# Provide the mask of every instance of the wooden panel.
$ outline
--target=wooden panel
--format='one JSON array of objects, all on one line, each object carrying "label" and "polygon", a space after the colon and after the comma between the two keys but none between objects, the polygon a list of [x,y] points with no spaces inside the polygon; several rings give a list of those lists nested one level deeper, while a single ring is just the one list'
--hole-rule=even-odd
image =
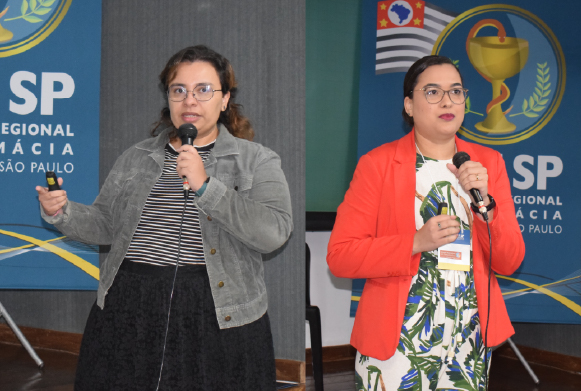
[{"label": "wooden panel", "polygon": [[[525,359],[531,364],[538,364],[553,368],[570,372],[581,373],[581,358],[547,351],[525,346],[517,345],[518,348]],[[495,350],[494,352],[499,356],[516,359],[518,359],[516,355],[507,343]]]},{"label": "wooden panel", "polygon": [[[58,350],[76,354],[78,355],[80,348],[82,338],[82,334],[64,332],[60,331],[49,330],[27,327],[19,327],[21,331],[29,342],[34,348],[40,348]],[[7,324],[0,324],[0,341],[13,344],[20,344],[20,343],[16,336]]]},{"label": "wooden panel", "polygon": [[305,368],[305,362],[292,360],[280,359],[276,359],[276,376],[277,380],[291,381],[299,383],[304,385],[306,381]]},{"label": "wooden panel", "polygon": [[[340,345],[334,346],[323,347],[323,373],[327,374],[350,371],[354,370],[355,363],[356,349],[349,345]],[[309,347],[306,351],[306,370],[307,376],[312,376],[312,352]]]}]

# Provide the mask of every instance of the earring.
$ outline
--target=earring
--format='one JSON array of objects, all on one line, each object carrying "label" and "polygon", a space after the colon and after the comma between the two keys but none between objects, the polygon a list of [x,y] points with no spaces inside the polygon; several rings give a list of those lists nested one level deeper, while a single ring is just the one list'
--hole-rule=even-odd
[{"label": "earring", "polygon": [[224,112],[226,110],[226,106],[224,106],[223,108]]}]

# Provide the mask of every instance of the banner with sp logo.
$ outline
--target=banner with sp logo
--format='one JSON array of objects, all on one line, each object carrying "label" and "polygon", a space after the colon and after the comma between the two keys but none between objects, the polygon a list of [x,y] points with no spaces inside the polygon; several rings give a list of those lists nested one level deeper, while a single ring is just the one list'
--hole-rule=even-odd
[{"label": "banner with sp logo", "polygon": [[0,0],[0,176],[3,187],[2,213],[0,219],[0,289],[96,289],[98,278],[98,248],[66,239],[53,227],[43,222],[40,217],[35,185],[46,186],[45,173],[52,170],[64,180],[63,188],[71,199],[90,204],[98,193],[99,175],[99,108],[101,25],[101,1],[45,0]]}]

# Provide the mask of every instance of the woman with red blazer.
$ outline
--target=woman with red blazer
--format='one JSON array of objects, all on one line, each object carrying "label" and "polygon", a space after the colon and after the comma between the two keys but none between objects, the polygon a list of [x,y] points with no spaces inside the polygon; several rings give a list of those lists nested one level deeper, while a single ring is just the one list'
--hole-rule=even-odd
[{"label": "woman with red blazer", "polygon": [[[484,347],[498,345],[514,334],[495,275],[490,275],[490,292],[488,288],[490,257],[493,271],[508,276],[518,268],[524,257],[524,244],[517,220],[504,161],[497,151],[459,139],[456,134],[463,122],[467,90],[457,67],[446,57],[427,56],[413,64],[404,78],[404,120],[413,127],[410,133],[398,140],[381,146],[361,157],[343,202],[338,208],[336,222],[329,242],[327,260],[332,273],[338,277],[367,279],[360,301],[350,342],[357,349],[356,370],[357,390],[380,385],[383,389],[446,390],[484,390],[491,350]],[[470,189],[477,189],[487,210],[492,246],[491,257],[487,225],[470,193]],[[454,164],[452,159],[457,152],[466,152],[471,160]]]}]

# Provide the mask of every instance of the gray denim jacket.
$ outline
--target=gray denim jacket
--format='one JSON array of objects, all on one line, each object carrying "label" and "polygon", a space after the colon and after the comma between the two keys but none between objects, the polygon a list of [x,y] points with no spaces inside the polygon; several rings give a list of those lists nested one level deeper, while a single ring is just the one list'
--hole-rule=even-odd
[{"label": "gray denim jacket", "polygon": [[[277,154],[262,145],[234,137],[221,125],[214,149],[203,166],[211,179],[201,197],[195,197],[194,203],[199,210],[207,269],[220,328],[235,327],[250,323],[262,316],[268,307],[261,254],[274,251],[286,242],[292,230],[291,202],[288,186]],[[168,134],[171,129],[166,129],[159,136],[142,141],[124,152],[117,160],[94,203],[86,205],[68,201],[61,214],[54,217],[48,216],[41,210],[42,217],[72,239],[90,244],[111,245],[111,250],[100,268],[100,278],[96,303],[103,309],[106,295],[125,256],[151,189],[161,175],[164,162],[164,149],[169,140]]]}]

